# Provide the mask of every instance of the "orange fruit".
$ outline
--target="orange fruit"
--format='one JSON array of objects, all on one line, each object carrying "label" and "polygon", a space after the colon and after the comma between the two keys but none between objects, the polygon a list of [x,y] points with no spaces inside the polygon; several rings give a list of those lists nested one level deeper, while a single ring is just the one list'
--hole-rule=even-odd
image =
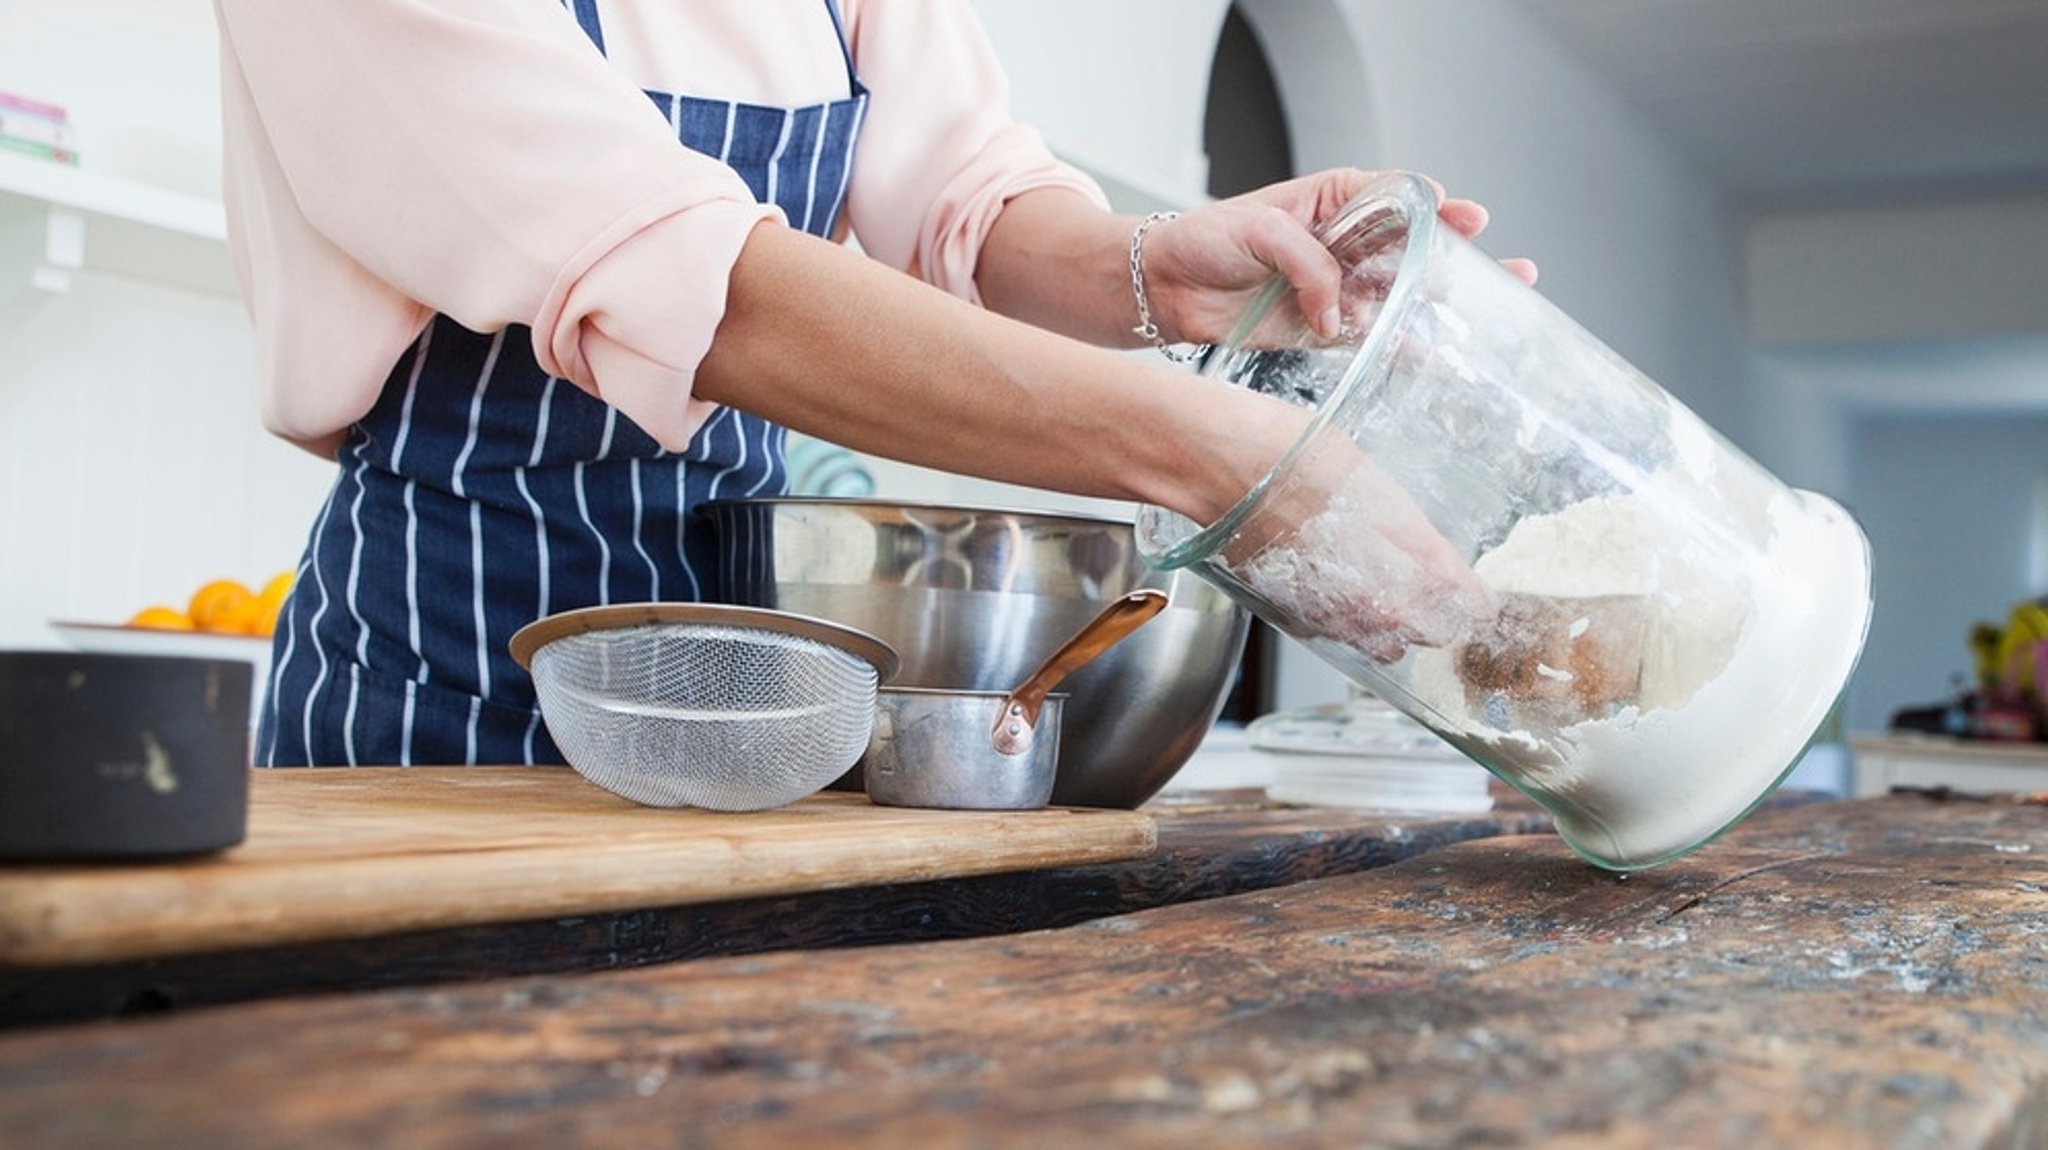
[{"label": "orange fruit", "polygon": [[153,605],[140,610],[128,620],[126,625],[132,627],[171,630],[194,630],[194,624],[186,613],[168,606]]},{"label": "orange fruit", "polygon": [[257,609],[254,594],[245,584],[233,579],[217,579],[204,584],[192,596],[186,611],[196,629],[210,632],[245,633]]},{"label": "orange fruit", "polygon": [[266,637],[271,636],[275,632],[276,623],[284,603],[294,584],[294,572],[287,570],[272,577],[255,595],[256,608],[252,615],[250,633]]}]

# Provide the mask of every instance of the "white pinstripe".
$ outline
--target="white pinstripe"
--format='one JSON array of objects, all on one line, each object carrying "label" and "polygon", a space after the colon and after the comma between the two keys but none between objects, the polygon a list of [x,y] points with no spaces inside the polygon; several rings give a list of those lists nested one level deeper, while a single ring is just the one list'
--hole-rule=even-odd
[{"label": "white pinstripe", "polygon": [[[805,180],[805,204],[802,227],[805,232],[811,231],[812,218],[815,210],[817,170],[831,116],[829,104],[820,108],[817,133],[810,155],[809,171]],[[785,112],[785,133],[788,129],[790,117]]]},{"label": "white pinstripe", "polygon": [[[516,488],[524,501],[534,524],[537,563],[538,599],[534,613],[536,619],[549,615],[550,593],[550,561],[547,537],[541,507],[532,494],[527,481],[528,468],[517,468],[513,476]],[[522,743],[526,761],[533,762],[535,757],[535,737],[541,722],[537,710],[530,718]],[[537,438],[534,458],[539,459],[540,444]],[[547,385],[547,394],[551,394],[553,379]],[[545,434],[545,415],[541,439]]]},{"label": "white pinstripe", "polygon": [[[469,501],[469,530],[472,621],[479,697],[488,697],[491,690],[490,655],[491,647],[485,612],[485,571],[481,522],[481,504]],[[467,433],[462,447],[451,465],[450,490],[456,497],[467,500],[466,470],[480,437],[482,425],[481,415],[487,392],[504,344],[505,330],[501,329],[494,334],[473,387],[467,421]],[[465,761],[475,763],[480,711],[474,704],[469,710]]]},{"label": "white pinstripe", "polygon": [[469,411],[468,428],[464,443],[451,467],[450,490],[457,497],[467,499],[465,480],[466,466],[477,444],[481,426],[481,412],[489,382],[496,366],[506,333],[501,329],[494,335],[473,389]]},{"label": "white pinstripe", "polygon": [[[365,466],[357,471],[358,484],[355,497],[351,504],[349,518],[354,539],[351,547],[348,573],[345,590],[345,605],[358,632],[357,666],[366,660],[368,628],[358,606],[358,598],[364,537],[361,527],[360,512],[368,488],[361,478]],[[358,765],[354,742],[354,724],[359,695],[357,678],[352,670],[348,677],[348,698],[343,729],[344,755],[349,765]]]},{"label": "white pinstripe", "polygon": [[[405,512],[404,548],[405,552],[405,597],[408,643],[415,659],[414,676],[423,682],[428,673],[423,647],[418,575],[419,571],[417,542],[419,522],[416,499],[416,480],[406,478],[401,501]],[[402,459],[410,437],[419,382],[430,346],[433,326],[430,322],[422,334],[402,407],[398,432],[394,439],[392,466],[394,474],[403,474]],[[415,692],[407,689],[400,732],[400,766],[413,764],[413,734],[415,714]]]},{"label": "white pinstripe", "polygon": [[527,466],[513,470],[515,485],[526,504],[534,524],[539,586],[535,618],[549,614],[551,561],[542,507],[531,493],[527,480],[527,472],[543,460],[550,429],[552,400],[559,380],[551,375],[544,383],[540,400],[540,412]]},{"label": "white pinstripe", "polygon": [[[484,588],[486,574],[484,561],[481,519],[481,504],[472,501],[469,506],[469,520],[472,579],[472,617],[476,638],[475,649],[478,680],[477,698],[489,697],[492,687],[489,659],[491,651],[487,629]],[[474,763],[480,712],[473,704],[469,718],[467,762]]]},{"label": "white pinstripe", "polygon": [[[533,443],[527,467],[514,470],[515,485],[525,503],[534,524],[537,568],[537,600],[534,613],[536,620],[549,614],[551,598],[551,560],[544,518],[540,504],[531,493],[527,480],[528,470],[543,460],[550,429],[552,404],[558,380],[550,375],[543,385]],[[539,712],[535,710],[531,715],[522,739],[522,749],[525,760],[532,763],[536,757],[535,740],[541,724]]]},{"label": "white pinstripe", "polygon": [[[416,661],[415,675],[417,681],[424,681],[427,676],[427,666],[424,656],[418,589],[418,558],[417,539],[419,522],[416,503],[417,481],[406,479],[401,501],[407,517],[404,538],[408,642]],[[411,765],[415,693],[408,687],[402,723],[400,765]]]},{"label": "white pinstripe", "polygon": [[[762,425],[762,438],[761,449],[765,457],[774,458],[778,441],[786,440],[786,429],[777,424],[763,420]],[[766,490],[774,478],[773,468],[764,470],[760,477],[745,494],[748,496],[756,496]]]},{"label": "white pinstripe", "polygon": [[[733,432],[738,450],[737,458],[728,466],[719,470],[712,478],[707,488],[707,500],[719,498],[719,486],[727,476],[745,467],[749,458],[748,445],[736,414],[731,408],[721,408],[715,422],[730,422],[734,424]],[[707,433],[713,425],[707,424]]]},{"label": "white pinstripe", "polygon": [[552,402],[558,381],[557,377],[549,376],[544,384],[539,403],[539,417],[537,422],[533,444],[528,460],[528,467],[538,466],[543,458],[550,428]]},{"label": "white pinstripe", "polygon": [[628,462],[633,508],[632,542],[635,550],[645,564],[650,574],[650,599],[657,602],[661,601],[659,568],[644,543],[643,532],[647,519],[642,484],[642,460],[635,459]]},{"label": "white pinstripe", "polygon": [[775,147],[766,162],[764,182],[765,194],[765,202],[779,206],[778,196],[779,186],[779,161],[789,145],[794,116],[785,110],[781,115],[778,139]]},{"label": "white pinstripe", "polygon": [[[702,601],[701,582],[689,561],[685,545],[689,517],[678,515],[676,522],[675,553],[689,584],[691,601]],[[675,474],[677,507],[687,507],[687,484],[692,463],[686,459],[679,459]]]},{"label": "white pinstripe", "polygon": [[[273,730],[284,722],[285,717],[279,697],[278,687],[283,681],[287,670],[296,658],[298,629],[294,627],[289,630],[283,653],[276,661],[271,673],[271,686],[266,702],[269,709]],[[302,560],[294,582],[294,588],[312,586],[317,590],[319,582],[316,564],[313,559],[325,529],[333,504],[331,500],[324,502],[312,532],[312,542]],[[275,737],[268,766],[276,766]],[[337,476],[337,484],[344,477]]]},{"label": "white pinstripe", "polygon": [[598,579],[598,593],[590,602],[600,604],[609,603],[609,573],[611,561],[611,550],[603,532],[599,530],[591,516],[585,483],[587,461],[578,461],[573,467],[575,495],[580,518],[598,544],[600,556]]},{"label": "white pinstripe", "polygon": [[[302,736],[307,747],[312,746],[313,714],[318,699],[329,675],[329,661],[324,649],[315,643],[314,649],[319,668],[312,686],[307,695],[301,718],[303,731]],[[316,566],[315,571],[315,585],[319,593],[319,604],[309,622],[309,630],[317,634],[320,623],[332,602],[325,580]],[[316,552],[332,519],[324,509],[313,547]],[[360,463],[344,477],[344,482],[351,477],[356,479],[360,491]]]},{"label": "white pinstripe", "polygon": [[[835,202],[844,210],[846,203],[847,190],[853,167],[854,156],[849,152],[843,161],[839,187],[835,195]],[[853,112],[854,120],[849,129],[849,139],[857,141],[864,118],[867,105],[866,101],[855,102]]]}]

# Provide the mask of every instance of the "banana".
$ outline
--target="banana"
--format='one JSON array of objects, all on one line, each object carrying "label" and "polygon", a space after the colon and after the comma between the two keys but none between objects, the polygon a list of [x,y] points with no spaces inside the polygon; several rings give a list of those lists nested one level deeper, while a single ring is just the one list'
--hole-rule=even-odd
[{"label": "banana", "polygon": [[2003,676],[1999,655],[2005,630],[1997,624],[1980,620],[1971,627],[1968,640],[1974,661],[1975,679],[1980,690],[1989,693],[1998,687]]},{"label": "banana", "polygon": [[2036,689],[2034,645],[2048,641],[2048,607],[2029,600],[2014,607],[1998,643],[1996,656],[2000,680],[2007,689],[2029,694]]}]

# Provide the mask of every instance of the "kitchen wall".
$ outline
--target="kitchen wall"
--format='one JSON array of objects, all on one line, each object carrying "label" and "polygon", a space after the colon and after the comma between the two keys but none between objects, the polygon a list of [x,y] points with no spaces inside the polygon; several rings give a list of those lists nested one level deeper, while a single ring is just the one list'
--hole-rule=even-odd
[{"label": "kitchen wall", "polygon": [[[253,346],[240,304],[226,295],[158,286],[85,271],[61,294],[29,287],[41,210],[0,194],[0,215],[8,242],[0,246],[0,625],[0,646],[59,647],[49,620],[118,621],[149,602],[181,603],[201,582],[224,575],[255,583],[294,563],[329,467],[260,433],[253,418]],[[197,196],[218,197],[220,132],[213,18],[207,0],[95,0],[88,4],[0,4],[0,87],[68,107],[86,169]],[[203,255],[226,269],[226,250],[216,244]],[[87,229],[88,266],[96,233]]]},{"label": "kitchen wall", "polygon": [[1875,611],[1865,655],[1846,699],[1845,718],[1851,730],[1882,730],[1893,710],[1947,698],[1953,674],[1970,674],[1973,663],[1964,635],[1979,618],[2002,623],[2012,603],[2048,592],[2048,340],[2034,335],[1778,347],[1763,356],[1772,384],[1761,392],[1768,434],[1763,455],[1792,483],[1841,493],[1867,529],[1875,558]]},{"label": "kitchen wall", "polygon": [[[1879,559],[1875,569],[1876,597],[1886,607],[1873,621],[1862,673],[1850,698],[1850,723],[1876,729],[1899,705],[1936,703],[1950,696],[1950,674],[1969,672],[1973,660],[1965,637],[1971,623],[1980,619],[2003,625],[2010,606],[2042,578],[2035,547],[2044,514],[2042,483],[2048,475],[2048,412],[1986,408],[1977,411],[1931,413],[1873,409],[1850,416],[1853,488],[1861,494],[1856,509]],[[1986,533],[1985,523],[2010,523],[2015,529]]]},{"label": "kitchen wall", "polygon": [[2048,592],[2048,571],[2027,558],[2048,548],[2048,525],[2038,495],[2048,473],[2048,272],[2048,199],[2039,195],[1986,197],[1921,205],[1779,212],[1754,219],[1745,236],[1747,328],[1763,359],[1765,384],[1756,390],[1758,454],[1792,482],[1842,494],[1872,536],[1877,604],[1862,667],[1851,685],[1844,714],[1852,730],[1880,730],[1897,708],[1943,700],[1954,676],[1973,669],[1965,634],[1979,618],[2002,623],[2012,603]]}]

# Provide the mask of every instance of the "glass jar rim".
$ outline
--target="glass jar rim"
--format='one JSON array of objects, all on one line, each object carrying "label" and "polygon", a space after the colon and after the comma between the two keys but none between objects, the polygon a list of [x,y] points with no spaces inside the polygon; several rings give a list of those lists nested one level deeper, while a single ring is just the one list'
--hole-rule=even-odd
[{"label": "glass jar rim", "polygon": [[[1255,513],[1270,491],[1371,375],[1367,368],[1389,356],[1394,335],[1415,305],[1439,225],[1436,191],[1420,176],[1403,170],[1379,174],[1318,228],[1315,236],[1327,248],[1333,248],[1348,234],[1361,227],[1391,218],[1402,224],[1407,240],[1384,303],[1337,386],[1326,396],[1301,434],[1252,487],[1224,514],[1147,559],[1155,568],[1174,569],[1198,564],[1222,548]],[[1276,275],[1259,291],[1228,337],[1210,351],[1199,374],[1209,378],[1218,378],[1291,289],[1285,278]]]}]

